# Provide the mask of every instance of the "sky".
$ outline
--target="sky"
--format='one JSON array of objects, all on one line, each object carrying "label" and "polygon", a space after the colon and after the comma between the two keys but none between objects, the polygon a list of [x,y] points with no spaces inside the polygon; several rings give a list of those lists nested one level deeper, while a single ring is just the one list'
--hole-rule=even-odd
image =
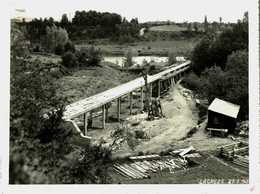
[{"label": "sky", "polygon": [[164,21],[169,20],[177,22],[181,22],[186,21],[191,22],[196,21],[201,22],[204,20],[204,16],[207,15],[208,21],[219,21],[219,17],[222,17],[223,22],[235,22],[242,17],[244,12],[248,10],[248,0],[175,0],[11,0],[9,4],[11,11],[11,17],[15,14],[15,9],[25,9],[26,11],[25,16],[31,18],[38,17],[52,17],[56,20],[60,20],[62,14],[65,13],[71,18],[72,18],[76,10],[94,10],[104,12],[112,12],[117,13],[126,18],[129,19],[137,17],[139,22],[154,21]]}]

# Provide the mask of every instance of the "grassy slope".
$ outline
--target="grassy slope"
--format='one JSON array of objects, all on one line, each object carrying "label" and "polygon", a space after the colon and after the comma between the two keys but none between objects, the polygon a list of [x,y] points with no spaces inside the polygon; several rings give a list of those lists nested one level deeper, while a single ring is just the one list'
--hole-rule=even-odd
[{"label": "grassy slope", "polygon": [[[161,41],[163,40],[149,41],[142,41],[130,44],[124,44],[122,45],[114,43],[115,44],[99,44],[95,45],[96,47],[101,49],[104,53],[113,55],[116,54],[124,55],[126,51],[130,49],[132,50],[134,54],[137,54],[139,50],[140,52],[144,54],[161,55],[167,55],[168,52],[179,54],[177,53],[183,53],[190,52],[194,47],[198,40],[194,38],[195,39],[183,40],[169,40]],[[77,44],[76,46],[77,48],[88,47],[91,45],[83,43],[81,44]]]},{"label": "grassy slope", "polygon": [[184,27],[180,27],[176,25],[163,25],[159,26],[154,26],[148,29],[151,31],[166,31],[173,32],[184,31],[188,29]]},{"label": "grassy slope", "polygon": [[101,92],[125,82],[134,79],[135,75],[124,72],[117,70],[111,66],[106,63],[102,63],[102,67],[91,67],[83,69],[77,70],[71,75],[60,78],[57,82],[59,89],[59,95],[62,95],[68,97],[69,102],[73,102],[90,96]]}]

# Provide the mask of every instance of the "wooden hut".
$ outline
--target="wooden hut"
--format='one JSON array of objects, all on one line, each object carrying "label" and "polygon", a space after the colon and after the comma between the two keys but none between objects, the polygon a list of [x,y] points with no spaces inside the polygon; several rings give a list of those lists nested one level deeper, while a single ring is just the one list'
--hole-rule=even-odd
[{"label": "wooden hut", "polygon": [[236,126],[237,119],[240,108],[240,106],[223,100],[216,98],[215,98],[208,108],[208,120],[207,129],[211,131],[211,132],[232,133],[234,130]]}]

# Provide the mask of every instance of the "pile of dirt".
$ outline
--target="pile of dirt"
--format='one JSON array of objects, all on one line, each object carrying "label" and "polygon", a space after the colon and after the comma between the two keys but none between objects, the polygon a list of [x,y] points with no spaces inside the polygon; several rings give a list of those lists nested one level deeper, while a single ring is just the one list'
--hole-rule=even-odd
[{"label": "pile of dirt", "polygon": [[185,137],[191,128],[197,125],[198,117],[196,110],[195,104],[191,97],[184,97],[182,92],[187,93],[185,89],[181,85],[177,84],[174,89],[166,96],[161,100],[163,113],[164,113],[165,117],[151,121],[147,121],[147,113],[133,115],[127,118],[126,121],[130,130],[137,131],[139,130],[144,132],[147,138],[138,145],[134,151],[136,153],[140,152],[149,153],[159,153],[164,150],[168,149],[173,143],[178,141],[182,138]]},{"label": "pile of dirt", "polygon": [[71,75],[62,77],[57,81],[58,89],[58,94],[62,96],[67,96],[69,103],[74,102],[104,91],[111,88],[131,80],[137,77],[135,74],[131,74],[126,72],[122,72],[112,67],[108,63],[103,63],[102,66],[90,67],[82,69],[76,71]]}]

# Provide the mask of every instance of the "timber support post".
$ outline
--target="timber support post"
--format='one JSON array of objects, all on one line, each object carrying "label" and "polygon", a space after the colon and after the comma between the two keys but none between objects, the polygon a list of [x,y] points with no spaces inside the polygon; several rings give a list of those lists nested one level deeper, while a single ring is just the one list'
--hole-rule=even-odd
[{"label": "timber support post", "polygon": [[121,98],[120,96],[117,100],[117,117],[119,122],[120,122],[120,118],[121,106]]},{"label": "timber support post", "polygon": [[84,135],[87,135],[88,123],[88,113],[86,113],[88,112],[84,113],[84,122],[83,120],[84,124]]},{"label": "timber support post", "polygon": [[171,79],[171,87],[173,90],[175,83],[174,75]]},{"label": "timber support post", "polygon": [[144,107],[143,101],[144,99],[144,93],[143,95],[144,90],[142,86],[141,88],[141,111],[143,111]]},{"label": "timber support post", "polygon": [[102,128],[105,129],[106,116],[105,109],[105,105],[103,105],[102,108]]},{"label": "timber support post", "polygon": [[133,100],[133,93],[131,92],[129,93],[130,103],[129,107],[130,109],[130,116],[132,114]]},{"label": "timber support post", "polygon": [[150,90],[149,93],[149,98],[153,97],[152,96],[153,89],[153,85],[151,81],[149,89]]},{"label": "timber support post", "polygon": [[158,83],[158,98],[160,98],[161,88],[161,80],[159,78]]},{"label": "timber support post", "polygon": [[108,122],[108,119],[109,107],[107,103],[105,106],[105,121]]}]

